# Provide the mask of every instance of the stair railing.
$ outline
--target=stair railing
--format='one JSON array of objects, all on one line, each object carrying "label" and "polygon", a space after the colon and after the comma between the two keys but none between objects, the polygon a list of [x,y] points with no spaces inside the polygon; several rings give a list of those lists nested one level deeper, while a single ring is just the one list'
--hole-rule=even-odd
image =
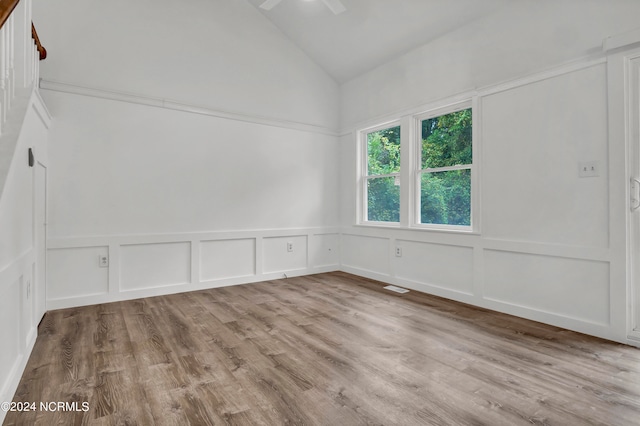
[{"label": "stair railing", "polygon": [[[34,25],[31,21],[31,10],[32,0],[0,0],[0,136],[4,133],[8,115],[16,98],[16,90],[28,89],[39,83],[39,61],[45,59],[47,55],[46,49],[42,46]],[[31,28],[27,27],[27,22],[31,22]]]}]

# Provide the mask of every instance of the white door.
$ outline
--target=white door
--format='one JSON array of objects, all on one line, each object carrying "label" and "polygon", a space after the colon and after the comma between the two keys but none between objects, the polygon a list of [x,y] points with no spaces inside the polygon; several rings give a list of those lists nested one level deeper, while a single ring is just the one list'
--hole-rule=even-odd
[{"label": "white door", "polygon": [[35,168],[35,185],[34,218],[36,269],[34,280],[35,324],[38,324],[46,311],[46,216],[47,174],[47,168],[37,161]]}]

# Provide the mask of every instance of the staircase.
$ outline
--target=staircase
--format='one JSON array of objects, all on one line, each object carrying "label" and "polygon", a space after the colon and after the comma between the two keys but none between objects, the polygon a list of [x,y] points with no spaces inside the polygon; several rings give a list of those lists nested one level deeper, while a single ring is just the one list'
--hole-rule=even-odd
[{"label": "staircase", "polygon": [[39,79],[39,61],[46,58],[46,50],[41,44],[34,25],[31,21],[31,0],[0,0],[0,154],[0,200],[3,193],[12,160],[15,154],[16,145],[32,93]]}]

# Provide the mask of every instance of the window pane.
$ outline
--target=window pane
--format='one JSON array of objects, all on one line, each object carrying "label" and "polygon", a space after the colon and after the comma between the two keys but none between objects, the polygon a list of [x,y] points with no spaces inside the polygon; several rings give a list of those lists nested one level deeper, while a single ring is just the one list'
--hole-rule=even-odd
[{"label": "window pane", "polygon": [[385,177],[383,178],[376,178],[368,179],[367,184],[367,200],[368,204],[367,221],[393,222],[399,222],[400,198],[400,186],[396,184],[398,180],[394,177]]},{"label": "window pane", "polygon": [[472,109],[467,109],[461,111],[455,112],[430,119],[422,120],[422,169],[426,169],[459,165],[472,164]]},{"label": "window pane", "polygon": [[470,226],[471,216],[471,173],[470,169],[458,170],[422,174],[421,181],[421,212],[421,223],[430,224],[463,225]]},{"label": "window pane", "polygon": [[396,173],[400,173],[400,126],[377,131],[367,134],[367,151],[368,155],[367,170],[367,175],[380,175]]}]

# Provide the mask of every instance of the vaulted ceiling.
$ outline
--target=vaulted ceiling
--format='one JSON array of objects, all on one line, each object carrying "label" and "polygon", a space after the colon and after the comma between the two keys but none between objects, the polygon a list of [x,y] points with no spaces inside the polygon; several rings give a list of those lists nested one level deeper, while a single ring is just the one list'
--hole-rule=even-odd
[{"label": "vaulted ceiling", "polygon": [[340,84],[344,83],[421,46],[426,45],[446,36],[456,43],[468,42],[470,37],[483,40],[492,45],[501,58],[526,55],[531,63],[543,67],[599,51],[603,38],[639,27],[640,0],[341,0],[347,10],[336,16],[319,0],[283,0],[271,10],[264,10],[259,7],[265,0],[246,0]]},{"label": "vaulted ceiling", "polygon": [[348,10],[336,16],[320,1],[284,0],[271,10],[263,10],[258,7],[265,0],[248,0],[268,19],[338,82],[343,83],[400,55],[493,12],[504,6],[522,0],[341,0]]}]

